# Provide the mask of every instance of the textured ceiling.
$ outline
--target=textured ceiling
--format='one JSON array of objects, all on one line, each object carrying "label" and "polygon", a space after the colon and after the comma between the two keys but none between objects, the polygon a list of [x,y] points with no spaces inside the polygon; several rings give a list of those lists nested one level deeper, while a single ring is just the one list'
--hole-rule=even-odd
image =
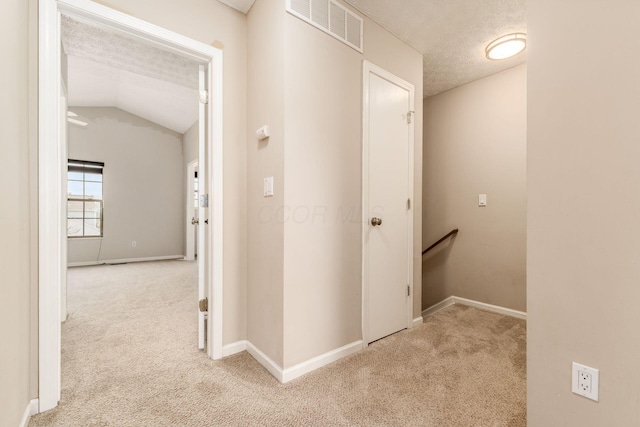
[{"label": "textured ceiling", "polygon": [[[520,64],[526,62],[526,51],[513,58],[500,61],[491,61],[485,58],[485,46],[500,36],[516,32],[526,33],[526,0],[403,0],[402,2],[389,0],[345,0],[350,4],[421,53],[424,59],[424,98]],[[367,36],[365,27],[365,50]]]},{"label": "textured ceiling", "polygon": [[155,123],[179,133],[185,133],[198,119],[198,91],[158,79],[152,78],[113,67],[90,60],[74,56],[69,56],[68,61],[69,76],[68,101],[70,108],[74,106],[102,107],[115,107]]},{"label": "textured ceiling", "polygon": [[79,22],[64,16],[62,22],[62,40],[64,49],[68,57],[68,102],[70,106],[107,106],[116,107],[151,121],[180,133],[184,133],[198,118],[198,64],[183,57],[102,29]]},{"label": "textured ceiling", "polygon": [[249,11],[253,4],[254,4],[255,0],[219,0],[220,2],[229,6],[245,14]]}]

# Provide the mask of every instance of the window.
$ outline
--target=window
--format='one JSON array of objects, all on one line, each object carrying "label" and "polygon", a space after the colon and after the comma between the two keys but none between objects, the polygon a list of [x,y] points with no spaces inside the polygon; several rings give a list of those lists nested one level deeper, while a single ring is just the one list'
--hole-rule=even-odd
[{"label": "window", "polygon": [[68,159],[68,202],[67,217],[68,237],[72,238],[91,237],[102,237],[103,233],[103,173],[104,163],[74,160]]}]

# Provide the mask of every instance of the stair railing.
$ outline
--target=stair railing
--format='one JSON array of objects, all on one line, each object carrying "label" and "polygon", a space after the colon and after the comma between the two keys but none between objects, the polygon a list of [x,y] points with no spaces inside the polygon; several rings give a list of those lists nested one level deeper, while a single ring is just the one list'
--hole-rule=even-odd
[{"label": "stair railing", "polygon": [[428,252],[446,240],[450,237],[456,236],[458,232],[458,228],[452,230],[444,236],[430,246],[422,252],[423,257],[427,252]]}]

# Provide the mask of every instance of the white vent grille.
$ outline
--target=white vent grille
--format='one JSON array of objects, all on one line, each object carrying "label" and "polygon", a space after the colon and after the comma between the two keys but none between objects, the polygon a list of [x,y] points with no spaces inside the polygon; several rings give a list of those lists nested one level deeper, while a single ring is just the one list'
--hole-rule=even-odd
[{"label": "white vent grille", "polygon": [[288,12],[310,24],[329,34],[353,48],[362,53],[363,51],[363,19],[333,0],[286,0],[286,7]]}]

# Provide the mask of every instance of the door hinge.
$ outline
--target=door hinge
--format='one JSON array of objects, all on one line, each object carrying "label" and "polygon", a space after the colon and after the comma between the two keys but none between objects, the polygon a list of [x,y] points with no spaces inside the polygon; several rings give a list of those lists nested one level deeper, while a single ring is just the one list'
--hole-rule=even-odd
[{"label": "door hinge", "polygon": [[407,285],[407,296],[410,296],[410,285]]},{"label": "door hinge", "polygon": [[208,104],[208,91],[200,91],[199,96],[200,94],[200,102],[204,104]]},{"label": "door hinge", "polygon": [[407,210],[410,210],[411,208],[411,199],[409,199],[411,198],[407,199]]},{"label": "door hinge", "polygon": [[412,123],[412,117],[415,113],[416,112],[412,110],[407,113],[407,123],[410,124]]},{"label": "door hinge", "polygon": [[199,308],[200,312],[208,312],[208,298],[204,298],[204,299],[199,300]]}]

